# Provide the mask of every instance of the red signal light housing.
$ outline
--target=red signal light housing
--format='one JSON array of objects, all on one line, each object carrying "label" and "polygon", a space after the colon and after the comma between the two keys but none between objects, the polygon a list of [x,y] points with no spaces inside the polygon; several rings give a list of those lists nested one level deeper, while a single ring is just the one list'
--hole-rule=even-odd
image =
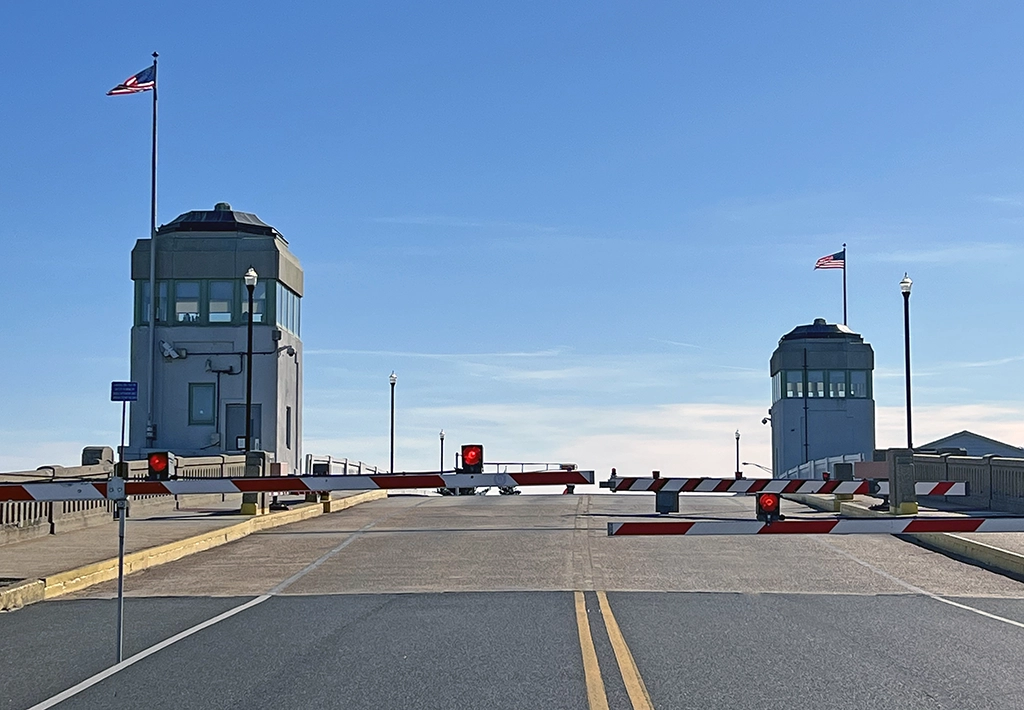
[{"label": "red signal light housing", "polygon": [[175,477],[176,459],[172,452],[150,452],[147,457],[148,478],[151,480],[168,480]]},{"label": "red signal light housing", "polygon": [[777,493],[770,492],[757,494],[756,503],[756,512],[758,521],[769,523],[782,519],[780,513],[780,495]]},{"label": "red signal light housing", "polygon": [[469,445],[463,445],[461,448],[462,472],[466,473],[481,473],[483,465],[483,446],[479,444],[471,444]]}]

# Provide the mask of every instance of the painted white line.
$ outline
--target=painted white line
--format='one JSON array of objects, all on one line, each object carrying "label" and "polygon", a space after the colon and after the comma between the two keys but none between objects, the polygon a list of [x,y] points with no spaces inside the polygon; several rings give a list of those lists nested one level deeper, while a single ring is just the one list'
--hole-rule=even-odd
[{"label": "painted white line", "polygon": [[[99,683],[126,668],[190,636],[233,616],[256,606],[279,594],[306,575],[318,568],[335,555],[352,543],[366,531],[378,524],[408,510],[403,508],[371,522],[348,536],[343,542],[291,577],[283,581],[268,592],[179,633],[136,654],[27,709],[30,710],[46,710],[64,701]],[[426,499],[411,507],[417,507],[431,499]]]},{"label": "painted white line", "polygon": [[126,659],[119,663],[106,669],[46,700],[33,706],[28,710],[44,710],[74,696],[111,676],[177,642],[222,621],[257,605],[271,598],[268,594],[256,598],[177,634]]},{"label": "painted white line", "polygon": [[1014,626],[1024,629],[1024,623],[1003,617],[948,599],[927,591],[898,578],[858,558],[852,554],[835,546],[823,538],[815,536],[812,539],[859,564],[888,580],[914,593],[928,597],[936,601]]}]

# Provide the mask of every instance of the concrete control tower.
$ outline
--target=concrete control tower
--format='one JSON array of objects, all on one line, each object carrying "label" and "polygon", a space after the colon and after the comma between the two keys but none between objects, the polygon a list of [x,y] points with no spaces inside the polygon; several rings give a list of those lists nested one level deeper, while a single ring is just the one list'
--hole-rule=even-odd
[{"label": "concrete control tower", "polygon": [[773,473],[776,477],[806,462],[833,456],[861,453],[870,462],[874,448],[874,405],[872,387],[873,351],[870,345],[845,325],[829,324],[819,318],[810,325],[799,326],[782,337],[770,360],[773,400],[771,409]]},{"label": "concrete control tower", "polygon": [[[238,452],[244,448],[248,296],[243,276],[251,265],[258,274],[253,310],[252,449],[271,451],[286,470],[297,471],[301,457],[301,370],[300,310],[304,273],[283,236],[253,214],[233,210],[227,203],[218,203],[213,210],[188,211],[157,230],[155,255],[156,293],[155,338],[150,352],[150,239],[139,239],[132,252],[132,277],[135,287],[135,316],[131,340],[131,375],[139,385],[139,401],[132,407],[128,458],[142,458],[149,450],[169,450],[186,457]],[[151,357],[153,390],[149,389]]]}]

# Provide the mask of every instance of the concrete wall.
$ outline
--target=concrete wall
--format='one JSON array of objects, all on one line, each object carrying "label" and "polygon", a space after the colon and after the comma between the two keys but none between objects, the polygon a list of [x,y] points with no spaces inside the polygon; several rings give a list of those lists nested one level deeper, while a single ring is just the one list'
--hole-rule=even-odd
[{"label": "concrete wall", "polygon": [[965,481],[969,483],[970,496],[949,498],[950,502],[962,504],[968,506],[1024,514],[1024,458],[1007,458],[992,456],[977,457],[965,456],[914,454],[914,481]]}]

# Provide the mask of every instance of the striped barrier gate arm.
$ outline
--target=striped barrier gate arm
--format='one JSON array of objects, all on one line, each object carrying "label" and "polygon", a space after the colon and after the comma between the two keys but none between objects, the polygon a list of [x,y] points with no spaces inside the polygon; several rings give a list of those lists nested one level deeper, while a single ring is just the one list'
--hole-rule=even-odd
[{"label": "striped barrier gate arm", "polygon": [[[839,494],[888,495],[889,481],[825,481],[818,479],[730,479],[708,478],[654,478],[614,477],[609,479],[606,486],[613,491],[685,493],[725,493],[748,494],[771,492],[782,494]],[[915,482],[915,495],[967,496],[969,490],[967,482]]]},{"label": "striped barrier gate arm", "polygon": [[1024,532],[1024,518],[1004,517],[917,517],[913,518],[873,519],[849,519],[789,520],[777,521],[770,524],[754,521],[739,520],[733,521],[608,522],[608,536],[697,535],[750,535],[831,534],[837,535],[872,534]]},{"label": "striped barrier gate arm", "polygon": [[[492,487],[547,485],[581,485],[593,483],[594,471],[548,470],[516,473],[446,474],[385,474],[325,476],[294,476],[197,479],[178,479],[163,481],[126,481],[124,494],[129,495],[162,495],[227,494],[247,492],[285,493],[290,492],[321,492],[389,489]],[[107,482],[72,481],[13,484],[0,484],[0,501],[51,501],[102,500],[107,498]]]}]

